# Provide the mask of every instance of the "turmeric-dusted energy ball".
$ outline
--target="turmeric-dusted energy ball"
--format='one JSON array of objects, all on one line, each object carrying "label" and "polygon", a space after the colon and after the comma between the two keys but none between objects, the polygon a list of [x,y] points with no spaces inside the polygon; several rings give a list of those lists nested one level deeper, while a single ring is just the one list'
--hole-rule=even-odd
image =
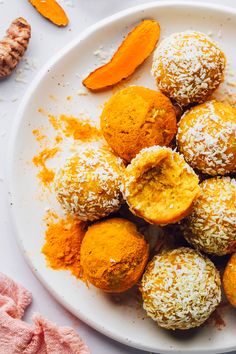
[{"label": "turmeric-dusted energy ball", "polygon": [[141,291],[144,303],[143,306],[146,311],[148,316],[158,323],[159,326],[172,330],[179,329],[184,330],[199,326],[205,322],[221,301],[221,296],[220,277],[213,263],[207,258],[195,251],[189,248],[180,248],[156,255],[148,265],[141,282]]},{"label": "turmeric-dusted energy ball", "polygon": [[236,180],[229,177],[215,177],[203,181],[200,185],[201,189],[201,193],[194,206],[193,210],[189,216],[181,222],[181,227],[185,237],[188,242],[198,249],[207,253],[222,256],[236,251]]},{"label": "turmeric-dusted energy ball", "polygon": [[148,222],[154,224],[167,224],[176,222],[183,218],[191,211],[193,204],[198,196],[200,191],[198,184],[198,177],[179,154],[166,147],[154,146],[152,147],[143,149],[131,162],[126,169],[124,195],[131,211],[136,215],[144,219]]},{"label": "turmeric-dusted energy ball", "polygon": [[148,259],[149,247],[144,238],[138,231],[136,225],[126,219],[114,218],[90,226],[83,240],[81,248],[81,264],[84,276],[88,281],[96,287],[106,292],[119,293],[127,290],[137,283],[143,272]]},{"label": "turmeric-dusted energy ball", "polygon": [[180,152],[184,155],[185,160],[193,167],[204,173],[214,176],[215,175],[224,175],[232,172],[236,172],[236,109],[225,103],[214,101],[210,101],[192,108],[182,116],[179,125],[177,137],[177,141]]},{"label": "turmeric-dusted energy ball", "polygon": [[123,200],[120,188],[122,187],[124,169],[122,161],[107,150],[100,148],[96,149],[89,148],[67,159],[65,164],[61,168],[56,176],[55,185],[56,196],[59,202],[67,213],[71,214],[84,221],[92,221],[102,218],[119,209]]},{"label": "turmeric-dusted energy ball", "polygon": [[156,80],[158,86],[161,91],[176,102],[181,106],[185,106],[189,104],[204,102],[222,82],[224,78],[224,72],[226,64],[226,59],[224,54],[215,42],[214,42],[206,35],[202,33],[194,31],[187,31],[185,32],[175,33],[166,38],[157,48],[154,54],[152,72]]},{"label": "turmeric-dusted energy ball", "polygon": [[223,285],[226,296],[228,300],[231,304],[233,306],[236,308],[236,253],[234,253],[231,257],[225,269],[223,276]]},{"label": "turmeric-dusted energy ball", "polygon": [[168,146],[173,138],[177,130],[176,123],[176,114],[173,106],[169,99],[161,93],[144,87],[136,86],[130,86],[118,92],[112,96],[105,106],[101,116],[101,127],[105,138],[107,142],[116,153],[122,158],[128,162],[143,148],[155,145]]}]

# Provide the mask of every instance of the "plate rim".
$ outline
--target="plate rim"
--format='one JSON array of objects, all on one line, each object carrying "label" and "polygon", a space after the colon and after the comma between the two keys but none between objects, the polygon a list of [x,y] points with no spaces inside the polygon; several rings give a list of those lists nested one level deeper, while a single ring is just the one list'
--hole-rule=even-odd
[{"label": "plate rim", "polygon": [[[23,240],[16,221],[15,214],[16,213],[14,201],[13,174],[16,139],[19,128],[24,116],[24,111],[30,99],[32,94],[43,79],[45,75],[55,64],[61,60],[82,41],[95,31],[120,19],[138,12],[152,8],[164,7],[166,8],[174,6],[177,7],[183,7],[195,9],[203,8],[210,9],[223,13],[236,16],[236,8],[224,5],[204,2],[195,0],[190,3],[186,1],[170,0],[153,1],[135,6],[130,7],[105,18],[93,24],[84,30],[50,58],[42,67],[29,85],[20,103],[15,115],[7,147],[7,163],[5,166],[5,173],[8,198],[8,208],[10,211],[10,218],[12,222],[15,237],[19,248],[25,259],[27,264],[32,272],[40,282],[55,299],[64,307],[89,326],[106,336],[116,341],[131,347],[147,351],[154,349],[141,343],[135,342],[99,325],[92,319],[87,317],[79,311],[75,314],[74,308],[54,291],[53,287],[47,282],[35,268],[31,259],[24,248]],[[166,354],[170,353],[201,354],[207,353],[208,354],[224,353],[236,350],[236,342],[235,345],[228,347],[221,347],[216,350],[214,349],[187,349],[177,350],[171,347],[167,349],[155,348],[155,352]]]}]

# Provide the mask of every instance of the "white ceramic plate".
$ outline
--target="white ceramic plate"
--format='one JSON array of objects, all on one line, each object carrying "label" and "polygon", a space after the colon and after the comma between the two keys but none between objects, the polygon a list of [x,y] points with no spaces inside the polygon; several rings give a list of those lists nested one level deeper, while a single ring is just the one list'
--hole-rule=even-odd
[{"label": "white ceramic plate", "polygon": [[[207,33],[209,32],[218,33],[218,39],[236,73],[235,47],[236,11],[222,7],[206,5],[202,3],[179,3],[167,1],[147,4],[127,10],[102,21],[90,28],[55,56],[39,74],[29,89],[22,103],[17,115],[10,151],[9,168],[9,181],[12,200],[12,212],[17,231],[17,236],[23,251],[30,265],[36,274],[57,300],[73,313],[91,326],[108,336],[128,345],[149,351],[165,353],[175,352],[182,353],[215,353],[229,351],[236,349],[236,313],[232,311],[225,315],[226,327],[220,331],[210,324],[195,330],[181,333],[172,333],[161,329],[139,309],[131,305],[133,299],[117,303],[108,296],[93,288],[88,289],[82,282],[78,281],[67,272],[61,271],[54,271],[46,267],[45,260],[40,251],[43,243],[44,225],[42,221],[46,208],[52,206],[47,198],[39,199],[40,187],[35,176],[37,171],[30,162],[38,147],[32,134],[32,129],[48,125],[47,119],[37,111],[40,106],[55,114],[64,112],[76,115],[82,110],[86,111],[90,117],[96,120],[101,109],[99,106],[112,94],[112,90],[102,93],[85,96],[76,96],[76,92],[81,88],[81,80],[78,76],[85,77],[87,73],[100,64],[93,52],[102,45],[106,51],[117,47],[124,35],[143,18],[155,18],[161,23],[162,37],[173,32],[194,29]],[[151,61],[151,57],[127,84],[139,84],[155,88],[154,81],[149,72]],[[69,95],[77,97],[70,101],[64,99]],[[50,93],[57,97],[57,101],[49,99]]]}]

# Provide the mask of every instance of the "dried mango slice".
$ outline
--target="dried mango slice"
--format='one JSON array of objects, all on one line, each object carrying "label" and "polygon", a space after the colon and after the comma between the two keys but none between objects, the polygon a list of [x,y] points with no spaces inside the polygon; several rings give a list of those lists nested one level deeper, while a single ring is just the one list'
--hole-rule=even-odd
[{"label": "dried mango slice", "polygon": [[67,16],[65,12],[61,6],[54,0],[29,0],[29,1],[36,9],[40,14],[58,26],[62,26],[64,27],[68,25],[69,21]]},{"label": "dried mango slice", "polygon": [[145,59],[149,56],[154,49],[160,37],[160,28],[159,23],[153,20],[144,20],[129,33],[111,59],[108,63],[100,67],[91,73],[83,81],[84,86],[93,91],[100,90],[110,86],[112,86],[131,75],[139,65],[141,65]]}]

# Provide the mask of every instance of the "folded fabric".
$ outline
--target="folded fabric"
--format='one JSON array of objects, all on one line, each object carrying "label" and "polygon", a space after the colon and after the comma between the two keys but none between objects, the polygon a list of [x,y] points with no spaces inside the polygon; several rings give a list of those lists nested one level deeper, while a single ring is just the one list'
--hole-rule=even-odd
[{"label": "folded fabric", "polygon": [[73,329],[68,327],[59,327],[44,318],[39,314],[34,315],[33,320],[34,324],[31,325],[21,320],[26,308],[32,302],[32,297],[30,293],[20,285],[16,283],[5,275],[0,272],[0,354],[88,354],[90,353],[88,348]]}]

